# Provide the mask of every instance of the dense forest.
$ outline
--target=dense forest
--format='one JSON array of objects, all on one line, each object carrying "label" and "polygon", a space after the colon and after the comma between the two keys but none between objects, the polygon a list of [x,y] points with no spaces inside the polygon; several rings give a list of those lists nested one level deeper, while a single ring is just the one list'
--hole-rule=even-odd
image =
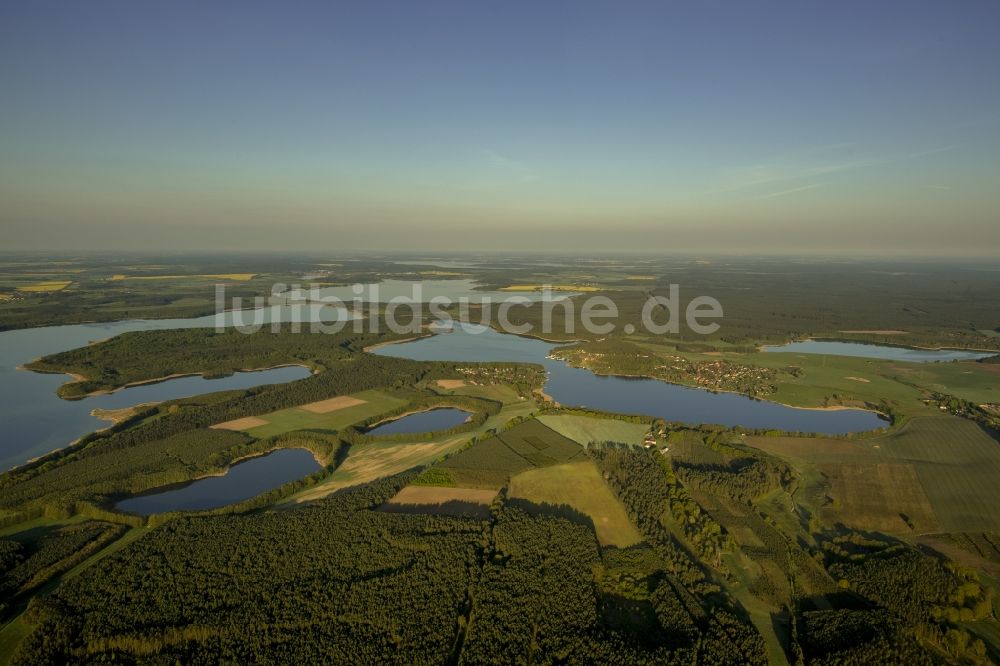
[{"label": "dense forest", "polygon": [[[722,497],[754,510],[758,498],[794,487],[793,472],[771,458],[727,440],[724,431],[686,429],[666,434],[676,447],[701,446],[715,464],[694,465],[636,445],[597,443],[579,451],[594,460],[645,540],[627,549],[599,546],[592,522],[567,507],[532,506],[498,497],[486,519],[377,510],[402,487],[415,480],[418,470],[362,485],[304,505],[275,509],[259,504],[232,511],[159,520],[147,535],[30,603],[25,618],[35,629],[17,650],[16,663],[259,661],[265,663],[314,662],[496,663],[498,654],[515,663],[767,663],[765,641],[734,589],[730,560],[741,544],[696,497]],[[961,625],[992,614],[991,592],[968,570],[933,558],[891,538],[854,532],[821,530],[807,560],[825,569],[837,585],[820,595],[793,596],[785,651],[791,661],[810,663],[936,663],[940,658],[978,664],[987,659],[985,646]],[[55,532],[32,545],[0,539],[3,585],[13,591],[49,578],[80,560],[67,555],[119,528],[92,522]],[[490,456],[490,443],[513,437],[528,438],[535,421],[525,421],[456,455]],[[767,525],[767,551],[782,552],[785,538]],[[335,461],[338,438],[330,435],[325,452]],[[807,563],[792,559],[784,565],[799,570]]]}]

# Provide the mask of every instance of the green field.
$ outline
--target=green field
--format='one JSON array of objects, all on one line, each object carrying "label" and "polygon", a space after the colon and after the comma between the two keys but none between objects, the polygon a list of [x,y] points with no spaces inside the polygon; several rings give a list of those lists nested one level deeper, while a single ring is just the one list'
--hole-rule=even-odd
[{"label": "green field", "polygon": [[553,430],[578,443],[585,446],[592,442],[604,442],[608,441],[635,444],[640,444],[649,430],[649,426],[641,423],[633,423],[617,419],[609,419],[567,414],[547,414],[537,417],[539,421]]},{"label": "green field", "polygon": [[499,488],[507,483],[512,475],[532,468],[558,464],[586,456],[583,449],[576,443],[533,419],[522,423],[445,460],[439,467],[446,470],[455,485],[461,487],[486,488]]},{"label": "green field", "polygon": [[508,496],[512,498],[523,499],[535,504],[566,505],[587,515],[593,522],[598,540],[602,545],[626,548],[642,541],[642,536],[628,518],[623,506],[607,486],[593,461],[585,460],[523,471],[511,478]]},{"label": "green field", "polygon": [[[445,456],[461,449],[474,437],[481,436],[490,429],[499,428],[512,419],[528,415],[536,408],[533,401],[519,401],[503,408],[498,414],[492,416],[476,430],[443,436],[433,440],[415,443],[405,442],[370,442],[351,446],[346,458],[330,476],[318,485],[292,496],[293,501],[303,501],[317,499],[344,488],[351,487],[417,467],[431,465]],[[449,482],[450,487],[456,485],[475,488],[499,489],[509,477],[510,471],[502,472],[500,483],[495,482],[496,475],[489,469],[487,476],[475,483],[469,481],[469,475],[462,476],[463,483]],[[496,438],[491,438],[460,453],[449,460],[466,455],[484,445],[489,448],[495,441],[512,457],[513,470],[527,469],[531,465],[505,446]],[[434,469],[445,469],[446,460]],[[366,405],[361,405],[341,411],[361,408]],[[354,394],[359,397],[372,392]]]},{"label": "green field", "polygon": [[449,394],[460,395],[490,400],[509,405],[527,401],[527,399],[521,396],[514,387],[504,384],[482,386],[478,385],[467,385],[451,389],[435,388],[439,393],[447,395]]},{"label": "green field", "polygon": [[942,416],[915,419],[906,424],[898,431],[880,439],[881,450],[895,459],[908,462],[914,466],[921,485],[929,500],[940,528],[949,532],[1000,531],[1000,445],[973,422],[956,417]]},{"label": "green field", "polygon": [[948,415],[913,418],[896,431],[873,439],[853,441],[786,437],[748,437],[745,442],[792,462],[807,481],[807,487],[797,495],[798,500],[814,506],[830,521],[893,533],[958,532],[997,531],[1000,527],[1000,482],[1000,445],[973,422]]},{"label": "green field", "polygon": [[406,404],[406,400],[398,398],[377,390],[352,393],[351,397],[364,400],[365,404],[349,407],[324,414],[313,413],[297,407],[288,408],[262,415],[258,418],[268,421],[268,425],[261,425],[244,431],[258,439],[296,430],[310,429],[325,430],[340,430],[347,426],[390,411]]}]

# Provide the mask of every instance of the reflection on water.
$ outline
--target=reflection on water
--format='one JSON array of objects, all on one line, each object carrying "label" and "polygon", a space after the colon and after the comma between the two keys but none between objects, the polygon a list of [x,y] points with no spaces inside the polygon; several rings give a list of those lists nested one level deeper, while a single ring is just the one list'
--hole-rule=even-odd
[{"label": "reflection on water", "polygon": [[183,486],[133,497],[120,502],[115,506],[116,510],[144,515],[175,511],[207,510],[246,500],[317,471],[320,467],[311,453],[303,449],[282,449],[265,455],[252,458],[234,465],[222,476],[207,477]]},{"label": "reflection on water", "polygon": [[831,434],[865,431],[885,426],[886,422],[873,412],[855,409],[833,410],[800,409],[731,393],[717,393],[670,384],[657,380],[599,376],[586,369],[571,367],[561,361],[546,357],[554,345],[540,340],[499,333],[491,329],[458,325],[449,332],[418,340],[378,348],[374,353],[420,360],[528,362],[542,364],[549,374],[544,391],[562,405],[583,406],[614,412],[646,414],[670,420],[696,424],[703,423]]},{"label": "reflection on water", "polygon": [[43,374],[17,369],[21,365],[43,356],[72,349],[132,331],[211,327],[251,321],[287,321],[294,318],[320,316],[325,320],[338,315],[330,309],[268,308],[256,313],[231,313],[184,319],[145,320],[58,326],[0,332],[0,471],[21,464],[33,458],[65,446],[81,436],[108,424],[91,416],[90,411],[95,408],[120,408],[148,402],[174,399],[211,391],[245,388],[263,384],[292,381],[309,375],[305,368],[293,367],[250,373],[237,373],[231,377],[209,380],[198,377],[179,378],[160,383],[128,388],[110,395],[77,401],[64,401],[56,395],[57,388],[70,379],[67,375]]},{"label": "reflection on water", "polygon": [[860,357],[865,358],[922,363],[961,360],[975,360],[996,355],[998,352],[978,352],[962,350],[944,349],[931,350],[862,343],[810,340],[794,342],[779,346],[765,346],[762,351],[776,353],[797,353]]},{"label": "reflection on water", "polygon": [[439,408],[410,414],[375,427],[367,432],[372,435],[381,435],[428,432],[450,428],[459,425],[467,420],[470,415],[469,412],[455,408]]}]

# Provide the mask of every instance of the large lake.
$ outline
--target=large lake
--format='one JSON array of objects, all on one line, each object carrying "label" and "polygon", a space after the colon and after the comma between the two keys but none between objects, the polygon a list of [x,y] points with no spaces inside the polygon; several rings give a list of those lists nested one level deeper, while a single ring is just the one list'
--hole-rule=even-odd
[{"label": "large lake", "polygon": [[[0,333],[0,469],[7,469],[64,446],[86,433],[106,424],[89,415],[93,408],[119,408],[147,402],[168,400],[211,391],[245,388],[260,384],[291,381],[306,376],[304,368],[283,368],[213,380],[191,377],[126,389],[113,394],[72,402],[59,399],[55,391],[68,377],[33,373],[15,368],[41,356],[75,348],[129,331],[262,324],[277,321],[335,321],[352,317],[345,310],[319,305],[289,307],[279,304],[261,309],[186,319],[138,320],[109,323],[46,327]],[[524,361],[544,364],[549,373],[546,391],[561,403],[622,412],[643,413],[691,423],[712,423],[830,433],[865,431],[885,424],[875,414],[861,410],[826,411],[797,409],[733,394],[716,394],[653,380],[600,377],[546,357],[553,346],[542,341],[497,333],[488,329],[478,336],[462,329],[431,338],[382,348],[377,353],[423,359],[486,361]],[[804,341],[766,351],[839,354],[917,362],[977,358],[991,354],[950,350],[927,350],[823,341]],[[385,281],[378,286],[377,301],[414,294],[414,285],[419,283],[423,299],[441,296],[454,300],[465,297],[473,302],[489,297],[495,300],[512,295],[507,293],[477,291],[475,281],[463,280]],[[331,287],[325,294],[353,297],[351,287]],[[362,295],[365,300],[377,300],[369,284]],[[531,299],[542,298],[540,293],[516,294]]]},{"label": "large lake", "polygon": [[203,478],[182,486],[160,491],[155,491],[123,500],[114,506],[117,510],[143,515],[147,515],[172,511],[184,511],[207,510],[246,500],[317,471],[321,467],[309,451],[302,449],[281,449],[271,453],[246,460],[232,466],[224,475]]},{"label": "large lake", "polygon": [[528,362],[542,364],[549,374],[544,391],[562,405],[583,406],[614,412],[646,414],[670,420],[696,424],[703,423],[831,434],[859,432],[886,426],[887,422],[873,412],[855,409],[833,410],[800,409],[731,393],[718,393],[671,384],[657,380],[599,376],[586,369],[571,367],[561,361],[547,357],[555,345],[540,340],[500,333],[484,327],[458,325],[431,337],[377,348],[373,353],[420,360]]},{"label": "large lake", "polygon": [[90,415],[94,408],[115,409],[150,402],[158,402],[214,391],[248,388],[257,385],[290,381],[308,376],[309,371],[302,367],[288,367],[256,372],[237,373],[229,377],[207,380],[201,377],[185,377],[123,389],[114,393],[73,401],[61,400],[56,393],[58,386],[72,379],[67,375],[34,373],[17,367],[42,356],[79,347],[126,332],[157,329],[211,327],[220,322],[227,324],[240,321],[241,313],[188,319],[146,320],[48,327],[0,332],[0,471],[19,465],[31,459],[67,445],[81,436],[109,424]]},{"label": "large lake", "polygon": [[996,355],[1000,352],[982,352],[948,349],[922,349],[862,343],[813,340],[804,340],[777,346],[763,346],[762,351],[774,353],[795,353],[846,356],[921,363],[962,360],[975,360]]}]

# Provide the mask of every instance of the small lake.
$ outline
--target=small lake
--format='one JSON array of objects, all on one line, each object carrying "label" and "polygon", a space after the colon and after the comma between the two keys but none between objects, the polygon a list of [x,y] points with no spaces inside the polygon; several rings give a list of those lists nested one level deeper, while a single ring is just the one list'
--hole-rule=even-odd
[{"label": "small lake", "polygon": [[645,414],[670,420],[695,424],[703,423],[831,434],[859,432],[886,426],[887,422],[873,412],[856,409],[832,410],[802,409],[731,393],[716,393],[650,379],[599,376],[586,369],[572,367],[559,360],[547,358],[554,345],[540,340],[500,333],[486,327],[456,325],[431,337],[377,348],[373,353],[421,360],[530,362],[543,365],[549,374],[544,391],[558,402],[570,406],[584,406],[613,412]]},{"label": "small lake", "polygon": [[446,429],[459,425],[467,420],[470,415],[467,411],[455,408],[439,408],[410,414],[374,427],[365,434],[380,435],[429,432]]},{"label": "small lake", "polygon": [[310,452],[304,449],[282,449],[246,460],[233,465],[224,476],[205,477],[180,487],[141,495],[126,499],[116,504],[116,510],[142,515],[148,515],[172,511],[192,511],[213,509],[246,500],[319,470],[320,466]]},{"label": "small lake", "polygon": [[975,360],[996,355],[1000,352],[983,352],[949,349],[922,349],[862,343],[813,340],[804,340],[777,346],[766,346],[761,349],[765,352],[778,353],[795,353],[846,356],[918,363],[963,360]]}]

